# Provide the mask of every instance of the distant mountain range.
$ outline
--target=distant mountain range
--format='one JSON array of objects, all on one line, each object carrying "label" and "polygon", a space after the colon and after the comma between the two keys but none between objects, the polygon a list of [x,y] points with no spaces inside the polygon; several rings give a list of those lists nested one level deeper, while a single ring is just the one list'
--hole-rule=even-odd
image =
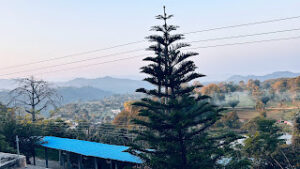
[{"label": "distant mountain range", "polygon": [[[56,82],[58,83],[50,82],[50,83],[57,88],[58,94],[64,97],[63,103],[68,103],[80,101],[84,102],[87,101],[99,100],[105,97],[114,95],[115,94],[120,94],[133,93],[138,88],[142,87],[150,89],[151,85],[143,81],[127,79],[115,78],[106,76],[108,77],[97,78],[93,79],[81,78],[77,78],[69,81],[63,82]],[[253,75],[245,76],[235,75],[226,80],[229,81],[238,82],[242,80],[247,81],[250,79],[257,79],[263,81],[271,79],[284,78],[288,78],[300,76],[300,73],[294,73],[286,71],[282,71],[280,72],[276,72],[262,76],[257,76]],[[12,79],[0,79],[0,89],[3,91],[0,91],[0,101],[3,101],[7,99],[7,91],[17,87],[16,82]]]},{"label": "distant mountain range", "polygon": [[17,84],[15,80],[11,79],[0,79],[0,90],[9,90],[13,89],[17,87]]},{"label": "distant mountain range", "polygon": [[54,84],[60,87],[91,87],[111,92],[116,94],[133,93],[138,88],[144,87],[145,88],[151,88],[151,85],[143,81],[127,79],[115,78],[107,76],[106,77],[100,78],[91,79],[81,78],[77,78],[66,82],[58,83]]},{"label": "distant mountain range", "polygon": [[246,76],[236,75],[232,76],[225,81],[231,81],[237,83],[241,81],[245,81],[246,82],[251,79],[256,80],[264,81],[267,80],[281,78],[291,78],[295,77],[300,76],[300,73],[295,73],[287,71],[278,71],[273,73],[261,76],[251,75]]},{"label": "distant mountain range", "polygon": [[60,87],[57,89],[57,93],[61,96],[63,97],[63,102],[64,104],[68,103],[86,101],[90,101],[103,99],[103,98],[108,96],[112,96],[113,94],[112,92],[106,91],[99,89],[91,87],[82,87],[78,88],[74,87]]},{"label": "distant mountain range", "polygon": [[[73,87],[60,87],[58,88],[57,89],[57,94],[63,98],[62,103],[65,104],[77,102],[81,102],[92,101],[100,100],[106,97],[114,95],[114,93],[91,87],[79,87],[81,88]],[[6,91],[0,91],[0,102],[4,103],[4,104],[8,103],[9,99],[9,95],[8,94],[9,90],[4,90]]]},{"label": "distant mountain range", "polygon": [[[64,87],[69,87],[86,89],[88,88],[81,88],[84,87],[89,87],[117,94],[132,93],[138,88],[142,87],[147,88],[151,88],[151,85],[146,82],[138,80],[125,79],[117,78],[107,76],[105,77],[97,78],[93,79],[81,78],[77,78],[69,81],[63,82],[48,82],[51,84],[55,87],[57,88]],[[17,87],[17,84],[15,80],[11,79],[0,79],[0,91],[3,90],[9,90],[13,89]]]},{"label": "distant mountain range", "polygon": [[[90,79],[82,78],[77,78],[69,81],[56,83],[50,82],[57,90],[59,95],[63,96],[63,102],[64,104],[68,103],[81,101],[83,102],[88,101],[99,100],[105,97],[114,95],[115,94],[119,94],[134,93],[136,89],[142,87],[146,88],[150,88],[150,85],[143,81],[134,80],[128,79],[124,79],[109,77],[105,77],[101,78]],[[17,87],[17,82],[12,79],[0,79],[0,89],[2,90],[0,93],[0,101],[7,102],[7,95],[8,91],[16,87]]]}]

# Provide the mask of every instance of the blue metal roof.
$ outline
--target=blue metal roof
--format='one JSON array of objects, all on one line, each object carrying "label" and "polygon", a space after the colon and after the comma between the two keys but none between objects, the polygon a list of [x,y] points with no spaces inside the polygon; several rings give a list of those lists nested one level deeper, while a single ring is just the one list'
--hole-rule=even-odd
[{"label": "blue metal roof", "polygon": [[71,152],[79,154],[86,156],[96,157],[113,160],[125,162],[135,163],[139,164],[142,163],[142,160],[136,156],[124,151],[129,149],[129,147],[125,146],[112,145],[106,144],[87,141],[72,139],[55,137],[51,136],[44,136],[42,146],[49,148]]}]

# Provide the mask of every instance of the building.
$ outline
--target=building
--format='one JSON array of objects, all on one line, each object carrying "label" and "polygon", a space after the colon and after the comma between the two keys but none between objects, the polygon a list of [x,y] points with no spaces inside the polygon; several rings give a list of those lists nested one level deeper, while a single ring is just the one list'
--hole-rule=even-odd
[{"label": "building", "polygon": [[59,162],[61,167],[65,169],[77,168],[80,169],[86,168],[105,169],[122,169],[129,166],[132,167],[136,166],[137,167],[142,164],[142,160],[136,156],[133,155],[125,151],[130,148],[126,146],[112,145],[106,144],[87,141],[72,139],[55,137],[49,136],[44,137],[41,145],[45,148],[45,165],[48,169],[48,149],[53,149],[58,150]]}]

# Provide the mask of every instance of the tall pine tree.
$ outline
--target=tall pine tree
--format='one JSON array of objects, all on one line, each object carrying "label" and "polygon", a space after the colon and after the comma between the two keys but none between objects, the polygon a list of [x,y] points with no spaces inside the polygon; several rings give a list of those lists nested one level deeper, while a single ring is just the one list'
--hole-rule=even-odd
[{"label": "tall pine tree", "polygon": [[142,147],[137,144],[132,146],[132,152],[139,156],[144,160],[146,165],[154,169],[187,169],[212,168],[217,166],[220,159],[225,156],[226,151],[230,149],[229,143],[233,141],[237,138],[234,134],[217,134],[209,131],[210,129],[220,117],[220,113],[221,109],[209,103],[206,96],[197,95],[193,92],[196,88],[200,88],[202,85],[188,85],[192,80],[205,76],[196,72],[196,66],[191,58],[198,55],[196,52],[181,52],[182,49],[191,45],[181,42],[184,38],[184,34],[170,34],[179,27],[170,25],[166,22],[173,16],[166,14],[164,9],[164,14],[155,18],[164,22],[161,26],[153,26],[151,30],[158,33],[147,37],[153,44],[147,49],[155,52],[155,56],[147,57],[144,60],[152,63],[141,68],[141,72],[145,73],[149,76],[144,80],[157,87],[149,90],[142,88],[136,90],[149,96],[133,104],[141,108],[139,115],[148,120],[136,119],[132,121],[146,129],[136,131],[138,135],[135,141],[146,143],[147,147]]}]

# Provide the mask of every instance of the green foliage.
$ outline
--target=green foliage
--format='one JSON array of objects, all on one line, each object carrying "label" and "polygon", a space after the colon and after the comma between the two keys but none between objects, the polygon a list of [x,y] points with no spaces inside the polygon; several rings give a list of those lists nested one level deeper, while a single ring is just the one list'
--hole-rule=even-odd
[{"label": "green foliage", "polygon": [[92,134],[90,140],[93,141],[110,144],[119,145],[124,145],[128,146],[128,145],[132,144],[133,139],[133,135],[129,133],[127,129],[121,128],[117,126],[112,125],[108,125],[102,124],[100,130],[97,130],[93,131],[92,129],[93,136]]},{"label": "green foliage", "polygon": [[41,137],[39,137],[41,133],[40,131],[41,131],[39,127],[35,125],[30,122],[26,122],[18,123],[14,120],[7,120],[7,121],[1,124],[1,128],[0,133],[3,137],[1,138],[9,145],[7,146],[15,149],[15,150],[11,150],[10,148],[8,149],[12,152],[16,152],[16,137],[18,135],[19,138],[20,152],[25,155],[28,163],[30,163],[29,160],[30,157],[35,157],[35,149],[40,143],[40,141]]},{"label": "green foliage", "polygon": [[240,144],[236,144],[234,147],[234,151],[230,151],[230,158],[226,158],[228,159],[228,162],[224,168],[229,169],[250,169],[252,164],[250,160],[244,155],[243,150],[242,152],[243,146]]},{"label": "green foliage", "polygon": [[[58,150],[53,149],[49,149],[47,150],[48,152],[48,159],[51,160],[55,161],[59,161],[59,158],[58,154],[59,154]],[[44,159],[45,157],[45,151],[44,147],[36,147],[35,149],[36,153],[36,156],[41,159]]]},{"label": "green foliage", "polygon": [[270,101],[270,97],[266,96],[264,96],[261,98],[261,102],[265,105]]},{"label": "green foliage", "polygon": [[233,108],[234,108],[239,104],[239,100],[232,100],[228,102],[228,105]]},{"label": "green foliage", "polygon": [[282,134],[279,127],[275,124],[275,120],[271,120],[263,118],[258,118],[254,121],[256,125],[256,132],[252,134],[248,135],[248,137],[245,141],[245,148],[244,146],[245,151],[249,158],[253,158],[253,163],[254,167],[263,168],[273,168],[280,167],[277,163],[276,159],[274,157],[280,146],[280,145],[284,144],[284,140],[283,140],[278,137],[282,136]]},{"label": "green foliage", "polygon": [[65,137],[70,137],[69,131],[68,130],[70,126],[70,124],[59,118],[58,119],[52,120],[45,120],[39,123],[39,127],[41,128],[42,135],[48,136]]},{"label": "green foliage", "polygon": [[300,113],[296,114],[294,122],[293,131],[292,143],[296,151],[300,153],[300,114],[298,114]]},{"label": "green foliage", "polygon": [[237,111],[234,111],[230,112],[223,116],[216,124],[217,127],[226,127],[234,129],[239,129],[241,126],[242,125],[236,112]]},{"label": "green foliage", "polygon": [[67,104],[61,107],[59,112],[55,114],[55,117],[60,117],[65,119],[69,119],[74,121],[87,120],[89,119],[89,122],[96,122],[109,123],[113,120],[115,116],[124,106],[123,107],[124,102],[141,99],[143,97],[139,94],[123,94],[121,95],[115,95],[108,97],[102,99],[97,101],[82,102],[74,103]]},{"label": "green foliage", "polygon": [[[30,157],[34,157],[35,159],[35,148],[40,145],[41,138],[40,135],[40,131],[39,127],[31,123],[22,123],[24,124],[19,124],[17,128],[16,133],[18,135],[20,142],[19,141],[20,147],[20,152],[24,154],[26,156],[28,164],[29,162],[30,164],[29,159]],[[34,162],[35,164],[35,161]]]},{"label": "green foliage", "polygon": [[1,133],[0,135],[0,152],[12,153],[16,152],[15,151],[9,144],[6,140],[5,135],[4,137]]},{"label": "green foliage", "polygon": [[274,120],[269,120],[262,117],[258,117],[250,121],[252,125],[247,125],[252,127],[250,132],[249,130],[249,136],[246,140],[244,150],[247,156],[252,159],[254,169],[255,168],[270,169],[285,168],[289,168],[293,169],[295,168],[299,168],[300,164],[300,157],[299,150],[293,145],[288,145],[284,144],[284,140],[280,139],[280,136],[282,136],[282,132],[280,128],[276,124]]}]

